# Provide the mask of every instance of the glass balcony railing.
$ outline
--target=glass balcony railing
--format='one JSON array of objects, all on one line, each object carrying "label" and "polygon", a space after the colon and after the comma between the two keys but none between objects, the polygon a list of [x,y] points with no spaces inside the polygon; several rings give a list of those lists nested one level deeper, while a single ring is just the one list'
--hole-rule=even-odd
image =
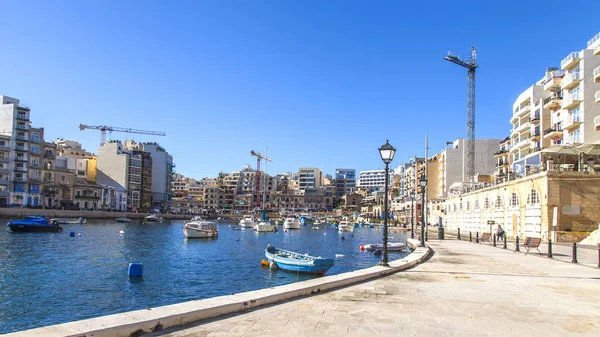
[{"label": "glass balcony railing", "polygon": [[579,52],[572,52],[564,58],[561,62],[561,68],[563,68],[563,69],[568,66],[576,60],[580,58],[580,56]]}]

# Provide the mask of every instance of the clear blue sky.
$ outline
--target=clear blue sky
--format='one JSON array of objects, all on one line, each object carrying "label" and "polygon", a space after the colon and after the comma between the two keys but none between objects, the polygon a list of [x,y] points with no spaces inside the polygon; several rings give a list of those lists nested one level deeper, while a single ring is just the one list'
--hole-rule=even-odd
[{"label": "clear blue sky", "polygon": [[476,137],[481,138],[502,138],[508,135],[512,103],[518,94],[542,77],[546,68],[556,66],[570,52],[584,48],[587,41],[599,32],[599,1],[273,1],[2,1],[0,28],[2,35],[0,93],[19,98],[31,107],[33,125],[46,127],[46,140],[62,137],[82,142],[87,149],[96,152],[100,136],[98,131],[78,131],[78,124],[118,126],[167,132],[167,138],[114,133],[112,138],[159,142],[174,156],[178,172],[197,178],[240,169],[245,163],[256,164],[249,150],[265,152],[276,161],[267,168],[270,173],[292,171],[302,166],[318,167],[333,175],[335,168],[375,169],[382,166],[377,149],[387,138],[398,150],[393,166],[423,153],[425,134],[430,134],[430,153],[439,151],[447,142],[466,135],[466,70],[442,59],[448,50],[467,53],[472,45],[478,48]]}]

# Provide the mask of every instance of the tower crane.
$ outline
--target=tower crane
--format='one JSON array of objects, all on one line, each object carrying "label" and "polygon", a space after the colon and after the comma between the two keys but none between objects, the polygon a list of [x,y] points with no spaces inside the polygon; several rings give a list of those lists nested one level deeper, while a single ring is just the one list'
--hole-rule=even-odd
[{"label": "tower crane", "polygon": [[469,182],[473,181],[475,173],[475,71],[478,65],[476,61],[477,50],[473,47],[472,47],[470,60],[462,58],[450,52],[443,58],[446,60],[461,66],[468,70],[468,92],[467,96],[468,100],[467,107],[467,164],[466,162],[467,170],[467,178]]},{"label": "tower crane", "polygon": [[110,126],[92,126],[81,124],[79,126],[80,130],[88,129],[99,130],[101,131],[101,141],[100,145],[102,146],[106,141],[106,131],[113,132],[113,131],[118,132],[144,134],[160,136],[166,136],[166,133],[164,132],[151,131],[127,128],[118,127]]},{"label": "tower crane", "polygon": [[266,161],[265,162],[265,166],[267,161],[269,162],[273,162],[271,159],[259,153],[252,150],[251,150],[250,154],[257,157],[256,181],[255,196],[256,194],[256,208],[260,207],[259,206],[259,201],[260,197],[259,193],[260,185],[260,163],[261,159]]}]

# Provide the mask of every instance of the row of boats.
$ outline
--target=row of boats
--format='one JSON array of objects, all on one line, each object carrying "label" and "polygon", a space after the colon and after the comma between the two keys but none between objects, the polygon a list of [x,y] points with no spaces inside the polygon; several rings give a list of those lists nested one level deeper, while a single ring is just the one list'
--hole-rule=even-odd
[{"label": "row of boats", "polygon": [[[40,216],[25,216],[23,219],[15,220],[8,223],[7,225],[11,231],[16,232],[59,232],[64,229],[60,225],[71,224],[84,224],[88,221],[83,217],[77,218],[52,218],[49,220]],[[156,215],[150,215],[144,218],[145,222],[152,222],[163,223],[163,218]],[[113,220],[118,223],[129,223],[133,220],[125,217],[121,217]]]}]

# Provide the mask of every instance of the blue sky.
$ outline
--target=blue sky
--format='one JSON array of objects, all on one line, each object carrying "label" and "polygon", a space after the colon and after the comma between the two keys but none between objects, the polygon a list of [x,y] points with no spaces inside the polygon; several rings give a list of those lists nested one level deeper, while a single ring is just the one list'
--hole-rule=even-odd
[{"label": "blue sky", "polygon": [[318,167],[333,175],[335,168],[375,169],[383,166],[376,149],[388,138],[398,151],[392,166],[424,153],[425,134],[429,134],[431,153],[439,151],[447,142],[466,135],[466,70],[442,60],[449,49],[467,55],[472,45],[478,48],[476,138],[502,138],[509,134],[512,103],[518,94],[542,77],[546,68],[558,65],[569,52],[585,48],[586,42],[599,32],[600,2],[594,1],[287,1],[2,1],[0,28],[2,35],[0,93],[20,99],[32,108],[32,125],[46,128],[46,141],[61,137],[82,142],[87,149],[96,152],[100,137],[98,131],[79,131],[78,124],[118,126],[167,132],[167,137],[114,133],[112,139],[160,142],[174,157],[178,173],[197,178],[240,169],[245,164],[256,164],[249,151],[267,152],[276,161],[268,166],[269,173],[294,171],[303,166]]}]

